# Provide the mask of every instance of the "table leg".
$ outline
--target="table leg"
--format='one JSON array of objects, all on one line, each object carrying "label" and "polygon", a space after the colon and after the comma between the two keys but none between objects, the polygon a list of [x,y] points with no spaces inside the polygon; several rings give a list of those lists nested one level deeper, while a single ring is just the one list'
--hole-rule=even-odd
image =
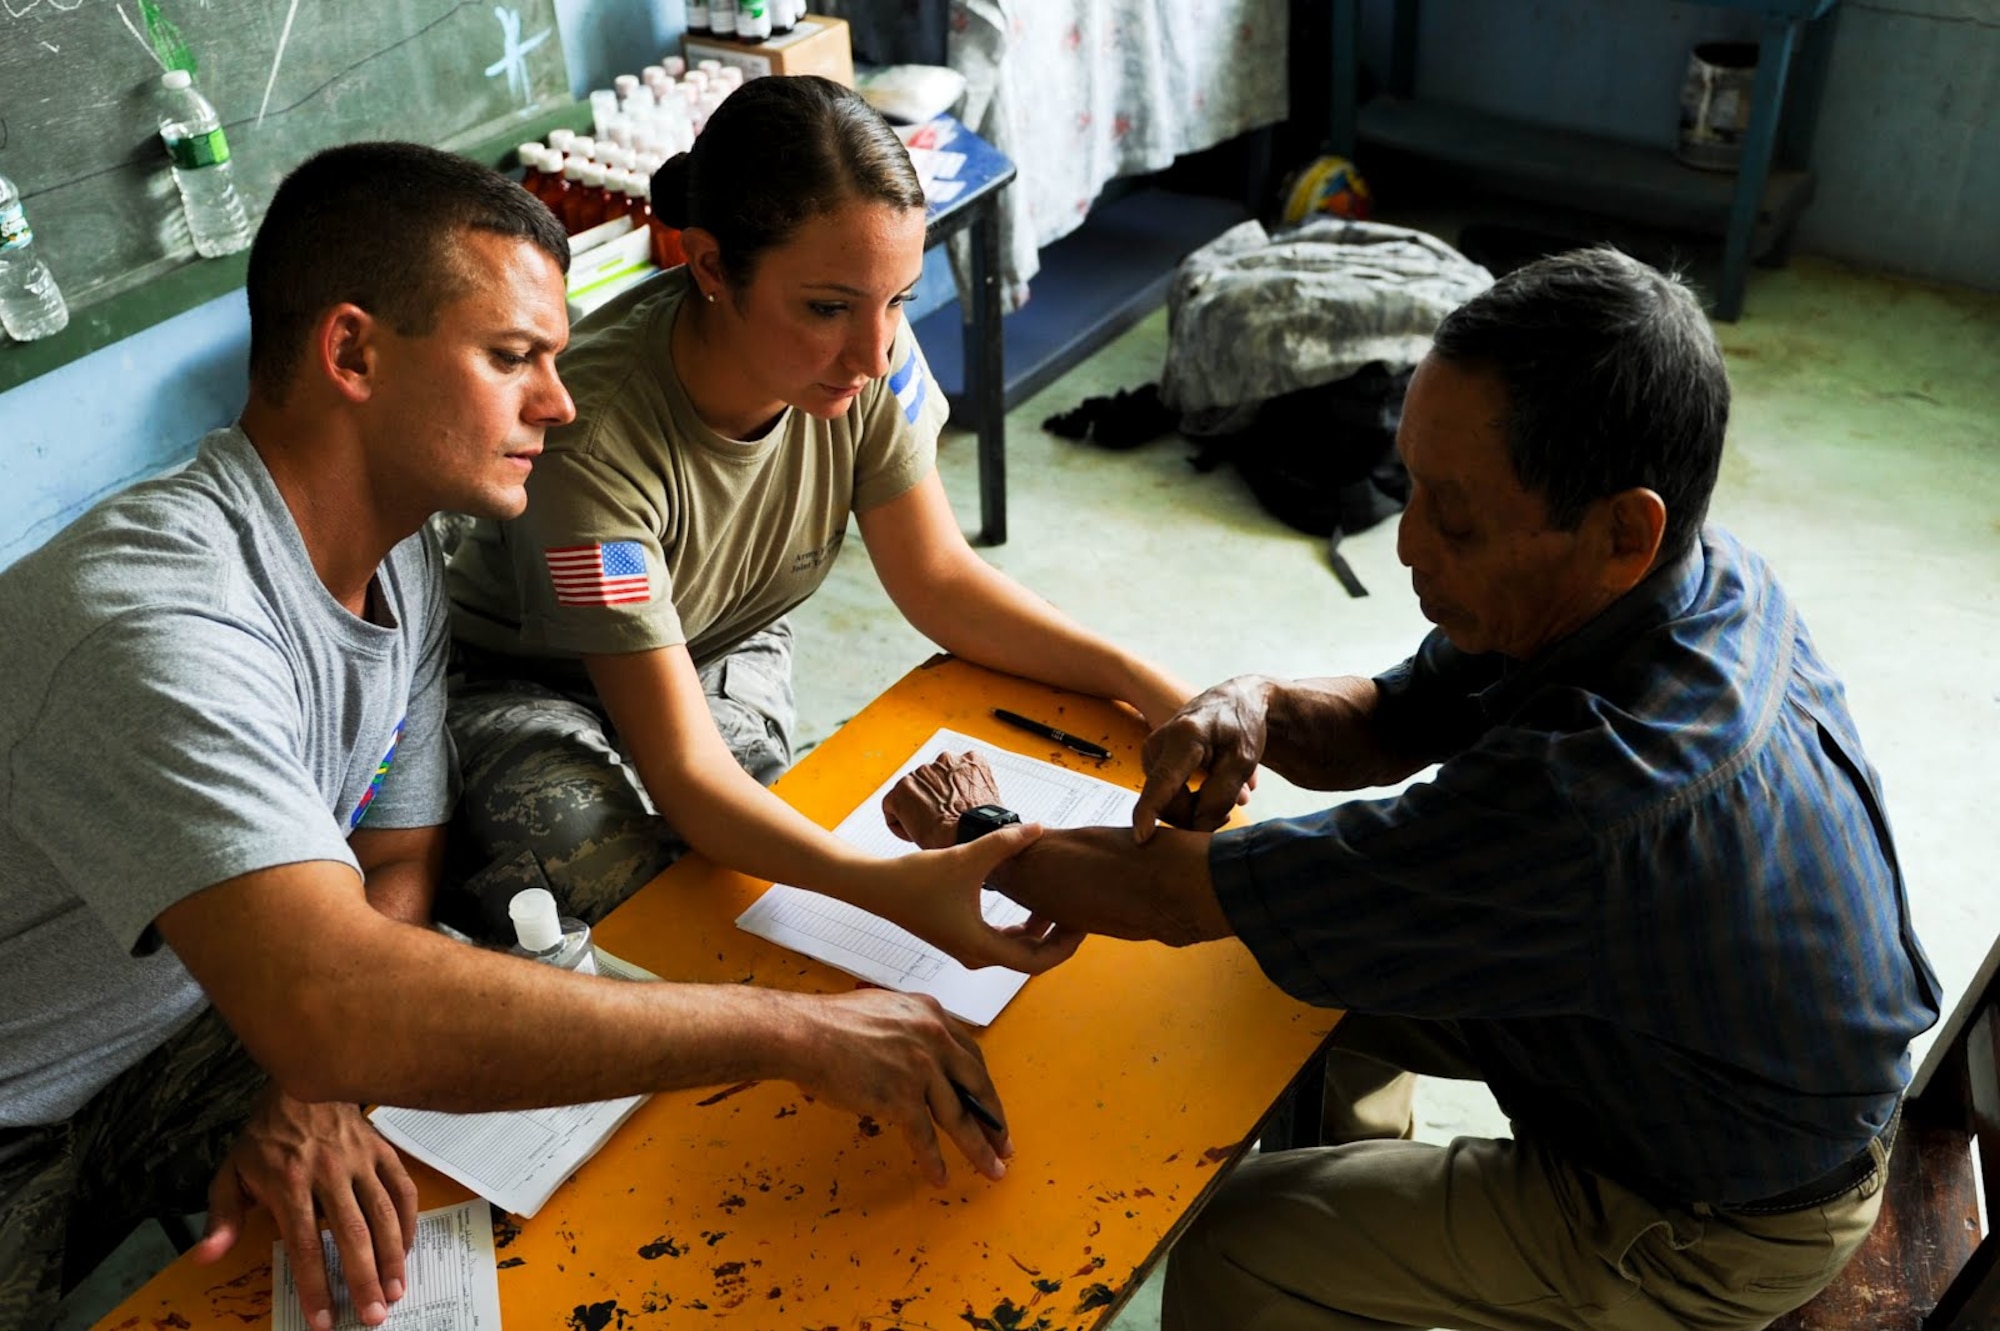
[{"label": "table leg", "polygon": [[1725,245],[1722,285],[1714,315],[1721,321],[1733,321],[1740,316],[1757,221],[1761,209],[1778,132],[1785,83],[1799,24],[1788,20],[1774,20],[1761,41],[1753,95],[1753,106],[1739,171]]},{"label": "table leg", "polygon": [[1352,159],[1356,148],[1356,118],[1359,102],[1359,0],[1334,0],[1332,8],[1332,35],[1330,55],[1332,66],[1328,124],[1328,152]]},{"label": "table leg", "polygon": [[997,195],[978,204],[978,213],[970,228],[971,250],[972,319],[964,327],[963,363],[966,368],[966,385],[977,435],[981,523],[978,541],[992,547],[1006,542],[1005,444],[1006,414],[1003,318],[999,285],[1000,264]]}]

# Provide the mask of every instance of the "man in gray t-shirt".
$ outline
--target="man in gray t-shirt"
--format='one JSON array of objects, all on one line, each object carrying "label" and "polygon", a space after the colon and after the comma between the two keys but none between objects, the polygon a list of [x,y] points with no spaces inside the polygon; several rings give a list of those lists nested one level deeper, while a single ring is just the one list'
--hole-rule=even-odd
[{"label": "man in gray t-shirt", "polygon": [[[544,209],[497,175],[447,155],[405,146],[333,152],[300,170],[274,203],[251,260],[253,394],[238,427],[210,434],[189,466],[115,495],[0,576],[0,622],[14,627],[0,670],[0,952],[0,1326],[46,1325],[55,1300],[150,1213],[210,1209],[209,1253],[232,1244],[246,1203],[270,1204],[294,1249],[309,1316],[329,1306],[313,1211],[338,1224],[358,1215],[378,1252],[345,1252],[355,1304],[374,1323],[401,1293],[402,1251],[413,1234],[415,1191],[396,1156],[349,1104],[307,1103],[272,1085],[157,923],[165,912],[228,885],[307,864],[346,875],[381,917],[425,924],[457,776],[443,717],[448,630],[440,551],[422,524],[439,507],[511,514],[543,429],[570,411],[551,359],[567,333],[561,286],[567,243]],[[485,247],[510,280],[475,282],[452,270],[450,249]],[[272,952],[275,939],[224,924],[219,942],[245,956]],[[517,354],[528,367],[467,376],[462,365]],[[284,1182],[287,1154],[305,1164],[310,1186]]]},{"label": "man in gray t-shirt", "polygon": [[[210,435],[189,468],[115,497],[0,577],[0,752],[0,1208],[0,1327],[48,1325],[58,1297],[145,1216],[204,1204],[211,1218],[196,1259],[227,1251],[251,1205],[273,1212],[310,1326],[333,1325],[319,1223],[333,1229],[353,1307],[373,1326],[399,1298],[415,1223],[415,1187],[357,1107],[370,1101],[446,1110],[500,1110],[774,1077],[794,1081],[818,1101],[902,1126],[924,1177],[944,1183],[943,1136],[990,1178],[1004,1174],[1007,1134],[983,1130],[948,1087],[1000,1105],[973,1039],[929,1001],[873,989],[820,997],[731,985],[620,984],[462,945],[427,927],[452,796],[451,755],[441,725],[444,622],[438,552],[422,529],[439,510],[513,519],[546,430],[575,416],[554,364],[566,340],[567,238],[544,206],[503,176],[413,144],[357,144],[319,154],[286,178],[269,206],[250,256],[251,394],[236,428]],[[986,872],[1034,838],[1027,827],[905,861],[974,913]],[[871,318],[885,318],[901,288],[867,294]]]}]

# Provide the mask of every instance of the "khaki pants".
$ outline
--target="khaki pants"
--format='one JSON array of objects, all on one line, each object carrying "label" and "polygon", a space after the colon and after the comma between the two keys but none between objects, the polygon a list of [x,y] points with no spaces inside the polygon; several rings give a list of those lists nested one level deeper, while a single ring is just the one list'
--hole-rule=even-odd
[{"label": "khaki pants", "polygon": [[1806,1301],[1835,1275],[1875,1223],[1886,1159],[1857,1189],[1821,1207],[1775,1216],[1737,1216],[1695,1207],[1662,1206],[1569,1162],[1546,1142],[1465,1138],[1440,1146],[1409,1142],[1411,1070],[1466,1078],[1474,1070],[1449,1024],[1351,1016],[1342,1022],[1329,1065],[1328,1121],[1352,1144],[1256,1156],[1235,1172],[1173,1251],[1167,1277],[1163,1331],[1319,1331],[1442,1327],[1524,1331],[1566,1327],[1626,1331],[1757,1328]]}]

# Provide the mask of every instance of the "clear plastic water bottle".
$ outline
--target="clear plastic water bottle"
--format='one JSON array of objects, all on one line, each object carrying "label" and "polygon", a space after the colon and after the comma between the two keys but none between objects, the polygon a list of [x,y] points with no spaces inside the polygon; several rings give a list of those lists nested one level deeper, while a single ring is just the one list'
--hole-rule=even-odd
[{"label": "clear plastic water bottle", "polygon": [[509,914],[516,930],[517,944],[511,951],[529,959],[584,974],[598,974],[589,925],[572,917],[560,916],[553,894],[543,888],[529,888],[514,895],[509,904]]},{"label": "clear plastic water bottle", "polygon": [[241,251],[250,243],[250,229],[243,204],[232,179],[228,142],[214,108],[195,88],[187,70],[171,70],[162,75],[161,135],[172,163],[173,176],[181,194],[195,248],[202,256],[213,257]]},{"label": "clear plastic water bottle", "polygon": [[18,189],[4,175],[0,175],[0,326],[13,340],[26,341],[51,335],[67,326],[69,312],[52,274],[35,249],[33,232],[28,222]]}]

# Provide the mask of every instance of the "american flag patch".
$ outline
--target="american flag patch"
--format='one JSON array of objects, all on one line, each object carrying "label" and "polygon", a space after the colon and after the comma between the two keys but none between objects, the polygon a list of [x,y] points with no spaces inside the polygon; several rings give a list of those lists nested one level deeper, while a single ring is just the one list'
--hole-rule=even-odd
[{"label": "american flag patch", "polygon": [[929,392],[929,378],[914,341],[905,360],[890,376],[888,382],[908,423],[914,424]]},{"label": "american flag patch", "polygon": [[598,544],[546,548],[544,554],[559,606],[609,605],[647,601],[652,597],[644,547],[638,541],[615,541]]}]

